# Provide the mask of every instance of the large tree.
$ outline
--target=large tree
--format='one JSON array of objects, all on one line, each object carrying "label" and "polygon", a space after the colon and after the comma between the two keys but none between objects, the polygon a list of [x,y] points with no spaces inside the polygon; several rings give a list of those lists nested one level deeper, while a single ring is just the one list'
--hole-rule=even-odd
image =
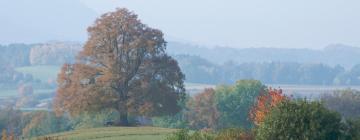
[{"label": "large tree", "polygon": [[185,90],[183,84],[184,76],[179,67],[177,61],[166,54],[166,43],[160,30],[153,29],[144,24],[142,24],[135,14],[125,9],[118,9],[114,12],[106,13],[96,20],[95,24],[88,28],[89,38],[83,49],[79,54],[75,64],[65,64],[62,69],[58,77],[59,87],[54,101],[55,111],[59,114],[66,112],[75,115],[84,112],[92,112],[104,109],[116,109],[119,113],[119,120],[121,125],[128,125],[128,114],[151,116],[155,116],[167,114],[174,114],[180,110],[177,101],[183,98]]}]

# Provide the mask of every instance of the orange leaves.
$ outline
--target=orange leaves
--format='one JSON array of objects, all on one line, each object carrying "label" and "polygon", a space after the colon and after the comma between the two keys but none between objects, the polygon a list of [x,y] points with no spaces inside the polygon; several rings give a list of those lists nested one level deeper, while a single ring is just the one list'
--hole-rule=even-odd
[{"label": "orange leaves", "polygon": [[161,32],[157,29],[153,29],[140,22],[137,15],[125,9],[117,9],[116,11],[104,14],[101,18],[97,19],[94,25],[88,28],[89,38],[83,49],[78,55],[75,64],[65,65],[58,77],[59,86],[54,101],[54,107],[57,114],[68,112],[73,116],[82,112],[95,112],[104,109],[114,109],[123,114],[119,117],[126,117],[128,113],[152,116],[153,115],[174,114],[181,109],[176,102],[185,94],[183,82],[184,76],[175,60],[165,53],[166,43]]},{"label": "orange leaves", "polygon": [[275,89],[269,88],[267,93],[266,91],[266,93],[259,96],[255,105],[251,110],[250,113],[250,117],[256,125],[258,125],[262,122],[263,122],[266,116],[271,110],[271,109],[275,107],[280,103],[285,100],[286,100],[286,96],[284,95],[283,94],[281,89]]},{"label": "orange leaves", "polygon": [[191,127],[200,129],[209,128],[213,129],[215,128],[219,118],[219,111],[217,110],[215,98],[215,90],[210,88],[208,88],[198,95],[197,95],[187,103],[189,110],[186,115],[189,121]]}]

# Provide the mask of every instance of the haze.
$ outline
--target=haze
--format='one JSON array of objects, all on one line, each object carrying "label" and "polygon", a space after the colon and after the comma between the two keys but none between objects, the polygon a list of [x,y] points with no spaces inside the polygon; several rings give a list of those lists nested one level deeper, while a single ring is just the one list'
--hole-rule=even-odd
[{"label": "haze", "polygon": [[[81,18],[75,18],[64,21],[59,20],[57,25],[58,31],[49,29],[43,31],[47,38],[39,37],[35,27],[28,27],[33,29],[21,38],[17,38],[22,29],[17,27],[13,29],[13,24],[8,24],[8,26],[1,26],[0,31],[7,30],[6,35],[0,34],[0,43],[27,42],[42,42],[50,40],[65,40],[78,41],[83,42],[86,38],[86,27],[79,27],[90,25],[95,18],[91,12],[96,11],[96,15],[113,10],[117,7],[125,7],[137,13],[142,21],[153,27],[159,28],[165,33],[167,40],[184,42],[194,44],[208,46],[225,46],[241,48],[254,47],[306,48],[310,48],[319,49],[331,44],[335,44],[340,43],[355,46],[360,46],[360,28],[357,27],[360,25],[360,13],[359,9],[360,1],[354,0],[340,1],[342,0],[319,0],[315,1],[311,0],[292,1],[284,0],[253,0],[249,1],[241,0],[227,0],[223,1],[213,0],[184,0],[178,1],[158,0],[81,0],[82,4],[93,10],[77,10],[66,7],[57,6],[52,7],[56,12],[56,7],[63,11],[68,11],[69,14],[51,15],[43,15],[43,17],[64,16],[72,16],[71,11],[78,13]],[[34,0],[31,5],[49,6],[43,0]],[[78,24],[65,24],[72,20],[84,20],[82,21],[74,21]],[[81,5],[79,3],[72,1],[71,5]],[[43,14],[52,14],[55,12],[43,12]],[[0,7],[4,8],[9,7],[2,4]],[[17,12],[9,8],[11,12]],[[87,14],[87,16],[80,16],[82,14]],[[20,2],[25,0],[14,0]],[[47,22],[36,22],[41,24]],[[44,26],[38,25],[39,28]],[[0,16],[3,21],[5,19]],[[30,19],[33,17],[26,17]]]}]

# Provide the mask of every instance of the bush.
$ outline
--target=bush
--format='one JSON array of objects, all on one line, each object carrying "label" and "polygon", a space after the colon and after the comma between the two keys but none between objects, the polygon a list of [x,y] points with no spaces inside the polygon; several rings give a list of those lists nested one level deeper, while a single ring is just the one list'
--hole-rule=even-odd
[{"label": "bush", "polygon": [[188,109],[186,113],[186,117],[189,123],[189,127],[196,129],[204,129],[208,128],[212,129],[216,129],[219,117],[219,113],[215,99],[215,90],[210,88],[206,89],[201,93],[197,95],[188,101],[187,106]]},{"label": "bush", "polygon": [[346,140],[360,140],[360,118],[356,118],[358,119],[353,119],[347,120],[345,125],[344,126],[343,131],[344,135],[343,139]]},{"label": "bush", "polygon": [[187,95],[186,94],[185,98],[179,101],[178,102],[179,106],[183,109],[182,110],[174,115],[166,116],[153,117],[152,120],[153,127],[154,126],[158,127],[173,128],[177,128],[182,129],[189,128],[188,125],[188,121],[185,116],[185,113],[187,109],[186,104],[190,99],[191,97]]},{"label": "bush", "polygon": [[172,128],[179,128],[181,129],[188,128],[188,123],[185,118],[182,112],[180,112],[173,116],[172,116],[152,117],[152,122],[153,126],[157,127]]},{"label": "bush", "polygon": [[6,107],[8,108],[0,108],[0,130],[7,130],[13,132],[15,136],[19,136],[21,133],[22,129],[24,125],[22,120],[24,119],[21,111],[12,109],[11,107]]},{"label": "bush", "polygon": [[211,134],[206,132],[197,131],[193,132],[188,131],[190,130],[184,129],[182,129],[178,131],[174,133],[173,133],[166,138],[166,140],[213,140],[214,138],[215,137]]},{"label": "bush", "polygon": [[242,129],[236,128],[231,128],[229,129],[225,129],[219,132],[220,133],[215,133],[211,131],[201,130],[203,131],[193,131],[193,132],[186,129],[183,129],[173,133],[166,138],[166,140],[254,140],[254,136],[252,133],[248,133]]},{"label": "bush", "polygon": [[245,131],[243,129],[231,128],[230,129],[226,129],[222,131],[216,136],[214,140],[253,140],[254,138],[253,134]]},{"label": "bush", "polygon": [[287,101],[282,103],[272,110],[263,123],[262,122],[257,130],[256,139],[261,140],[287,140],[291,139],[295,140],[300,139],[337,140],[341,137],[341,117],[338,113],[330,111],[318,102],[310,102],[304,100],[300,101]]},{"label": "bush", "polygon": [[72,129],[83,129],[90,128],[103,127],[105,122],[113,122],[118,119],[118,114],[116,111],[108,110],[103,110],[103,111],[95,113],[83,113],[77,116],[73,117],[70,118],[69,122],[71,125]]},{"label": "bush", "polygon": [[36,111],[38,112],[34,112],[28,113],[23,117],[27,119],[27,121],[26,125],[22,130],[22,136],[26,138],[30,138],[49,134],[59,132],[70,130],[71,127],[68,119],[64,117],[57,117],[53,112],[41,111]]},{"label": "bush", "polygon": [[331,110],[337,111],[338,112],[344,117],[348,119],[350,119],[360,117],[360,91],[359,91],[348,89],[344,90],[340,90],[336,91],[332,94],[325,94],[321,97],[321,101],[323,102],[325,106]]}]

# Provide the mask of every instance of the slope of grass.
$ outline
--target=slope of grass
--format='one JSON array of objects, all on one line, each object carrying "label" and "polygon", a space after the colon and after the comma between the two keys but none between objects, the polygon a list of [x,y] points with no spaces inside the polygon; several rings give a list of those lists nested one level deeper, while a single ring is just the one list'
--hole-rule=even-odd
[{"label": "slope of grass", "polygon": [[49,79],[56,80],[57,75],[59,72],[61,68],[60,66],[53,66],[47,65],[44,65],[40,66],[36,66],[22,67],[16,68],[16,71],[28,74],[32,74],[34,78],[34,79],[38,79],[44,82],[47,82]]},{"label": "slope of grass", "polygon": [[103,127],[105,128],[100,128],[84,129],[67,132],[60,133],[49,135],[51,137],[58,137],[59,139],[74,140],[162,140],[166,138],[166,136],[175,131],[177,130],[175,129],[160,128],[154,127]]},{"label": "slope of grass", "polygon": [[[19,95],[17,89],[0,89],[0,98],[2,98],[17,97]],[[55,89],[35,89],[34,91],[34,95],[43,94],[48,94],[55,91]]]}]

